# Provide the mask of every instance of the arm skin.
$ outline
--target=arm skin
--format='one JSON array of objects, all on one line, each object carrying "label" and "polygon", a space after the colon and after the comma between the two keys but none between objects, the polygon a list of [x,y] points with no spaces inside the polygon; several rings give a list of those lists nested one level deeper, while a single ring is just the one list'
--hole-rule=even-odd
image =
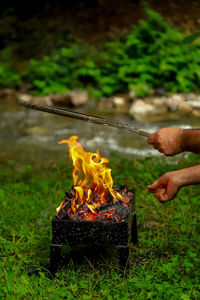
[{"label": "arm skin", "polygon": [[[168,128],[163,128],[152,134],[148,138],[148,143],[152,145],[156,149],[160,152],[167,156],[172,156],[180,153],[186,151],[200,153],[200,129],[190,129]],[[192,167],[170,172],[166,173],[151,185],[147,186],[147,190],[155,194],[155,195],[160,202],[165,202],[174,199],[180,188],[187,185],[200,184],[200,164]]]},{"label": "arm skin", "polygon": [[186,151],[188,151],[196,153],[200,153],[200,129],[190,129],[170,128],[163,128],[150,135],[147,140],[149,144],[150,144],[156,149],[160,152],[167,156],[172,156],[180,153]]},{"label": "arm skin", "polygon": [[165,202],[174,199],[180,188],[184,186],[195,184],[199,184],[200,182],[200,165],[197,165],[192,167],[186,168],[180,170],[169,172],[160,177],[160,178],[151,185],[147,186],[147,190],[150,192],[155,193],[155,195],[160,202]]}]

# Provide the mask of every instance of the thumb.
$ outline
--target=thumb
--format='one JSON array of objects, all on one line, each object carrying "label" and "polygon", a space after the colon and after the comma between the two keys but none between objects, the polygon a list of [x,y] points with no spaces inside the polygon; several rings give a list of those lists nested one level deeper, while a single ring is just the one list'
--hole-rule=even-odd
[{"label": "thumb", "polygon": [[147,188],[149,191],[153,191],[152,192],[160,186],[160,182],[159,179],[152,184],[147,186]]}]

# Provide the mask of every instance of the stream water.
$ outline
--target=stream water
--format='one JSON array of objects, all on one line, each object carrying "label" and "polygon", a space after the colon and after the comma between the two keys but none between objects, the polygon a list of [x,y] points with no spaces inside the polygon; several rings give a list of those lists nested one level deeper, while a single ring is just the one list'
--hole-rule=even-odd
[{"label": "stream water", "polygon": [[[59,145],[58,141],[62,139],[66,139],[73,135],[79,136],[79,140],[86,151],[94,152],[98,149],[101,155],[105,155],[109,158],[113,153],[118,153],[125,157],[132,159],[144,156],[161,155],[146,143],[146,138],[133,133],[94,124],[90,124],[85,122],[31,110],[20,107],[16,104],[0,100],[0,161],[10,160],[16,165],[39,164],[54,163],[64,159],[68,153],[67,145]],[[196,118],[186,117],[176,120],[146,123],[140,122],[134,120],[126,114],[112,114],[108,115],[102,112],[100,113],[90,108],[82,110],[78,110],[86,113],[97,114],[128,122],[132,127],[136,127],[151,133],[163,127],[179,127],[183,128],[200,127],[200,120]]]}]

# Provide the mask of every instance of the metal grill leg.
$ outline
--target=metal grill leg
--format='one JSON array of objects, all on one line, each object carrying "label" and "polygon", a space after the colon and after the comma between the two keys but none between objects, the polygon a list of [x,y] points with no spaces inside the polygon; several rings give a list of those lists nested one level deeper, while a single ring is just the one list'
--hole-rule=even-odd
[{"label": "metal grill leg", "polygon": [[61,254],[62,245],[51,244],[50,249],[50,270],[52,274],[55,274],[57,270],[63,267],[63,258]]},{"label": "metal grill leg", "polygon": [[128,266],[129,252],[129,245],[125,246],[124,246],[118,245],[120,246],[116,246],[118,257],[119,262],[119,266],[123,269],[124,269]]},{"label": "metal grill leg", "polygon": [[138,247],[138,240],[137,225],[137,216],[136,211],[133,216],[133,219],[131,229],[131,237],[133,244],[133,245],[137,245]]}]

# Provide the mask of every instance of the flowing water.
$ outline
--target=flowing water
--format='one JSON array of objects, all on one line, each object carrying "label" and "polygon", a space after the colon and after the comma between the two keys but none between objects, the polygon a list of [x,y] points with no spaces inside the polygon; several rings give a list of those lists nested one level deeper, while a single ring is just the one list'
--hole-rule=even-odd
[{"label": "flowing water", "polygon": [[[13,161],[14,164],[22,166],[28,164],[45,164],[54,163],[64,159],[68,153],[67,145],[59,145],[58,141],[62,139],[67,139],[73,135],[79,136],[79,140],[86,151],[94,152],[98,149],[101,155],[111,157],[112,153],[118,153],[125,157],[132,159],[144,156],[161,155],[146,143],[146,138],[133,133],[109,127],[105,127],[76,120],[31,110],[20,107],[12,102],[0,100],[0,161]],[[183,128],[200,127],[200,120],[196,118],[186,117],[181,119],[159,122],[139,122],[134,120],[126,114],[116,114],[114,113],[109,115],[104,112],[99,113],[94,109],[88,108],[81,111],[86,113],[97,114],[128,122],[132,127],[136,127],[151,133],[163,127],[179,127]]]}]

